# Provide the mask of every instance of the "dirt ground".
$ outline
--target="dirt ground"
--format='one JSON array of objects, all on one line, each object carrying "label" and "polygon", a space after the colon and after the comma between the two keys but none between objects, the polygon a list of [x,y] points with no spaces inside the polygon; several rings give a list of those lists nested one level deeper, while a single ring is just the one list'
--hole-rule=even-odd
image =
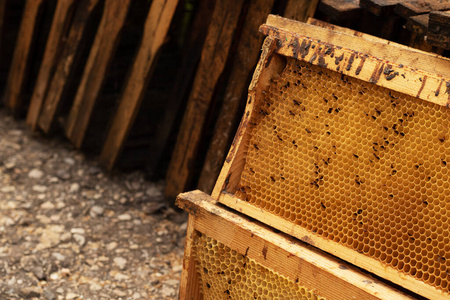
[{"label": "dirt ground", "polygon": [[162,196],[163,183],[153,183],[145,181],[141,173],[109,175],[101,170],[95,161],[87,159],[62,139],[45,137],[38,133],[31,133],[22,122],[18,122],[0,109],[0,299],[176,299],[181,271],[187,215],[165,207]]}]

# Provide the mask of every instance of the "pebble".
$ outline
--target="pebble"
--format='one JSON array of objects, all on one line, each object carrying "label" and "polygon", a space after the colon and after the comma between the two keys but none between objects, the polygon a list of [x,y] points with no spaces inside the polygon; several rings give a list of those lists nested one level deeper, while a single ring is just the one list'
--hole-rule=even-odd
[{"label": "pebble", "polygon": [[140,299],[141,297],[141,295],[137,292],[136,291],[133,295],[133,299]]},{"label": "pebble", "polygon": [[58,261],[64,261],[66,259],[65,256],[60,253],[56,252],[52,253],[52,258],[56,259]]},{"label": "pebble", "polygon": [[63,169],[61,169],[57,171],[56,174],[57,177],[64,180],[69,180],[71,177],[70,173],[67,171]]},{"label": "pebble", "polygon": [[45,276],[43,268],[41,266],[38,266],[34,267],[32,271],[36,278],[40,280],[46,279],[45,278]]},{"label": "pebble", "polygon": [[74,159],[70,157],[66,157],[65,159],[64,157],[64,163],[66,163],[66,164],[71,166],[75,165],[75,161]]},{"label": "pebble", "polygon": [[70,300],[75,299],[79,297],[79,295],[71,292],[68,292],[66,295],[65,299],[68,300]]},{"label": "pebble", "polygon": [[63,242],[69,242],[72,238],[72,234],[70,232],[67,232],[63,233],[60,237],[60,241]]},{"label": "pebble", "polygon": [[127,213],[123,214],[122,214],[118,216],[118,219],[121,221],[126,221],[131,220],[131,215]]},{"label": "pebble", "polygon": [[81,235],[85,234],[85,229],[83,228],[72,228],[70,231],[71,233],[76,234],[81,234]]},{"label": "pebble", "polygon": [[98,291],[102,290],[102,286],[100,284],[96,283],[91,283],[89,289],[92,291]]},{"label": "pebble", "polygon": [[3,193],[10,193],[15,192],[16,188],[13,186],[5,186],[1,188],[0,191]]},{"label": "pebble", "polygon": [[56,298],[55,294],[49,289],[45,289],[43,293],[44,294],[44,298],[47,300],[55,300]]},{"label": "pebble", "polygon": [[83,246],[85,244],[86,240],[84,236],[80,234],[74,234],[73,237],[75,241],[76,241],[78,245]]},{"label": "pebble", "polygon": [[39,287],[35,287],[34,286],[30,287],[25,287],[20,290],[20,294],[23,298],[28,299],[34,298],[36,297],[40,297],[42,291]]},{"label": "pebble", "polygon": [[125,258],[121,257],[115,257],[113,260],[116,265],[122,270],[125,269],[127,262],[127,260]]},{"label": "pebble", "polygon": [[123,297],[127,296],[127,293],[118,289],[114,289],[113,292],[116,296]]},{"label": "pebble", "polygon": [[42,178],[44,174],[43,171],[40,170],[36,168],[32,169],[28,174],[28,177],[34,179],[38,179]]},{"label": "pebble", "polygon": [[50,201],[45,201],[47,202],[42,203],[40,207],[41,209],[50,210],[51,210],[55,208],[55,205]]},{"label": "pebble", "polygon": [[73,183],[70,185],[69,192],[71,193],[75,193],[79,191],[80,189],[80,185],[77,183]]},{"label": "pebble", "polygon": [[170,297],[175,296],[176,292],[176,291],[173,287],[165,285],[163,285],[162,291],[162,295],[166,297]]},{"label": "pebble", "polygon": [[114,250],[118,245],[118,243],[116,242],[111,242],[107,244],[106,247],[107,250],[110,251]]},{"label": "pebble", "polygon": [[36,192],[43,193],[47,191],[47,187],[42,185],[34,185],[32,188],[32,190]]}]

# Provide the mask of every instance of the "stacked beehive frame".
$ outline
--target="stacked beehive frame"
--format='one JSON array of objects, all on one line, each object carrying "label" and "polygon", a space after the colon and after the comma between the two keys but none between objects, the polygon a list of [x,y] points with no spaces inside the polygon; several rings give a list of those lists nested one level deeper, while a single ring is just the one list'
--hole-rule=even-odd
[{"label": "stacked beehive frame", "polygon": [[448,131],[450,123],[450,60],[365,36],[355,36],[270,15],[266,24],[259,29],[267,36],[262,55],[250,87],[246,111],[212,196],[220,202],[273,227],[425,297],[435,299],[449,298],[450,260],[450,186],[448,180],[450,164],[450,137]]},{"label": "stacked beehive frame", "polygon": [[189,213],[189,218],[182,278],[180,286],[180,299],[387,299],[414,299],[400,292],[344,262],[293,239],[287,235],[275,232],[269,227],[231,211],[219,205],[208,195],[200,191],[194,191],[178,195],[177,204]]}]

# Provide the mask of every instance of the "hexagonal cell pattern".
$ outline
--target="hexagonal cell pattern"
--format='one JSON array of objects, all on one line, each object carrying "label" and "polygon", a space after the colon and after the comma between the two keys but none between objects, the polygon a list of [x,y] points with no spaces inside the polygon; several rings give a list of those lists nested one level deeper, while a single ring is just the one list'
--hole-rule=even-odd
[{"label": "hexagonal cell pattern", "polygon": [[312,232],[346,246],[442,290],[449,292],[450,264],[450,169],[450,109],[399,93],[304,62],[288,59],[287,66],[256,105],[251,124],[252,135],[246,155],[246,162],[236,195],[254,205],[303,227]]},{"label": "hexagonal cell pattern", "polygon": [[281,275],[265,267],[251,259],[233,250],[221,243],[203,234],[196,232],[194,235],[194,255],[196,262],[198,275],[199,275],[203,299],[240,299],[244,300],[249,299],[292,299],[313,300],[326,299],[316,295],[312,292]]}]

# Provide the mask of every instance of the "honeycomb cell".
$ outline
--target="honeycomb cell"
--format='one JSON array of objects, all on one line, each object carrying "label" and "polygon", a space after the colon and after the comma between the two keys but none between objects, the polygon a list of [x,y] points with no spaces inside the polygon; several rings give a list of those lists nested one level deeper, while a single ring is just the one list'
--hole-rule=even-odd
[{"label": "honeycomb cell", "polygon": [[[228,247],[217,241],[203,234],[194,233],[194,242],[193,253],[196,263],[203,299],[240,299],[244,300],[249,299],[284,299],[319,300],[326,299],[315,294],[310,290],[263,266],[255,261],[232,250]],[[223,263],[227,257],[233,263],[229,264]]]},{"label": "honeycomb cell", "polygon": [[236,195],[249,203],[307,229],[316,234],[360,252],[396,269],[449,293],[450,265],[450,247],[444,247],[448,244],[450,211],[450,185],[448,178],[450,163],[450,109],[306,63],[288,58],[286,66],[278,78],[271,83],[264,98],[257,101],[252,119],[251,136],[246,152],[246,163],[243,169]]}]

